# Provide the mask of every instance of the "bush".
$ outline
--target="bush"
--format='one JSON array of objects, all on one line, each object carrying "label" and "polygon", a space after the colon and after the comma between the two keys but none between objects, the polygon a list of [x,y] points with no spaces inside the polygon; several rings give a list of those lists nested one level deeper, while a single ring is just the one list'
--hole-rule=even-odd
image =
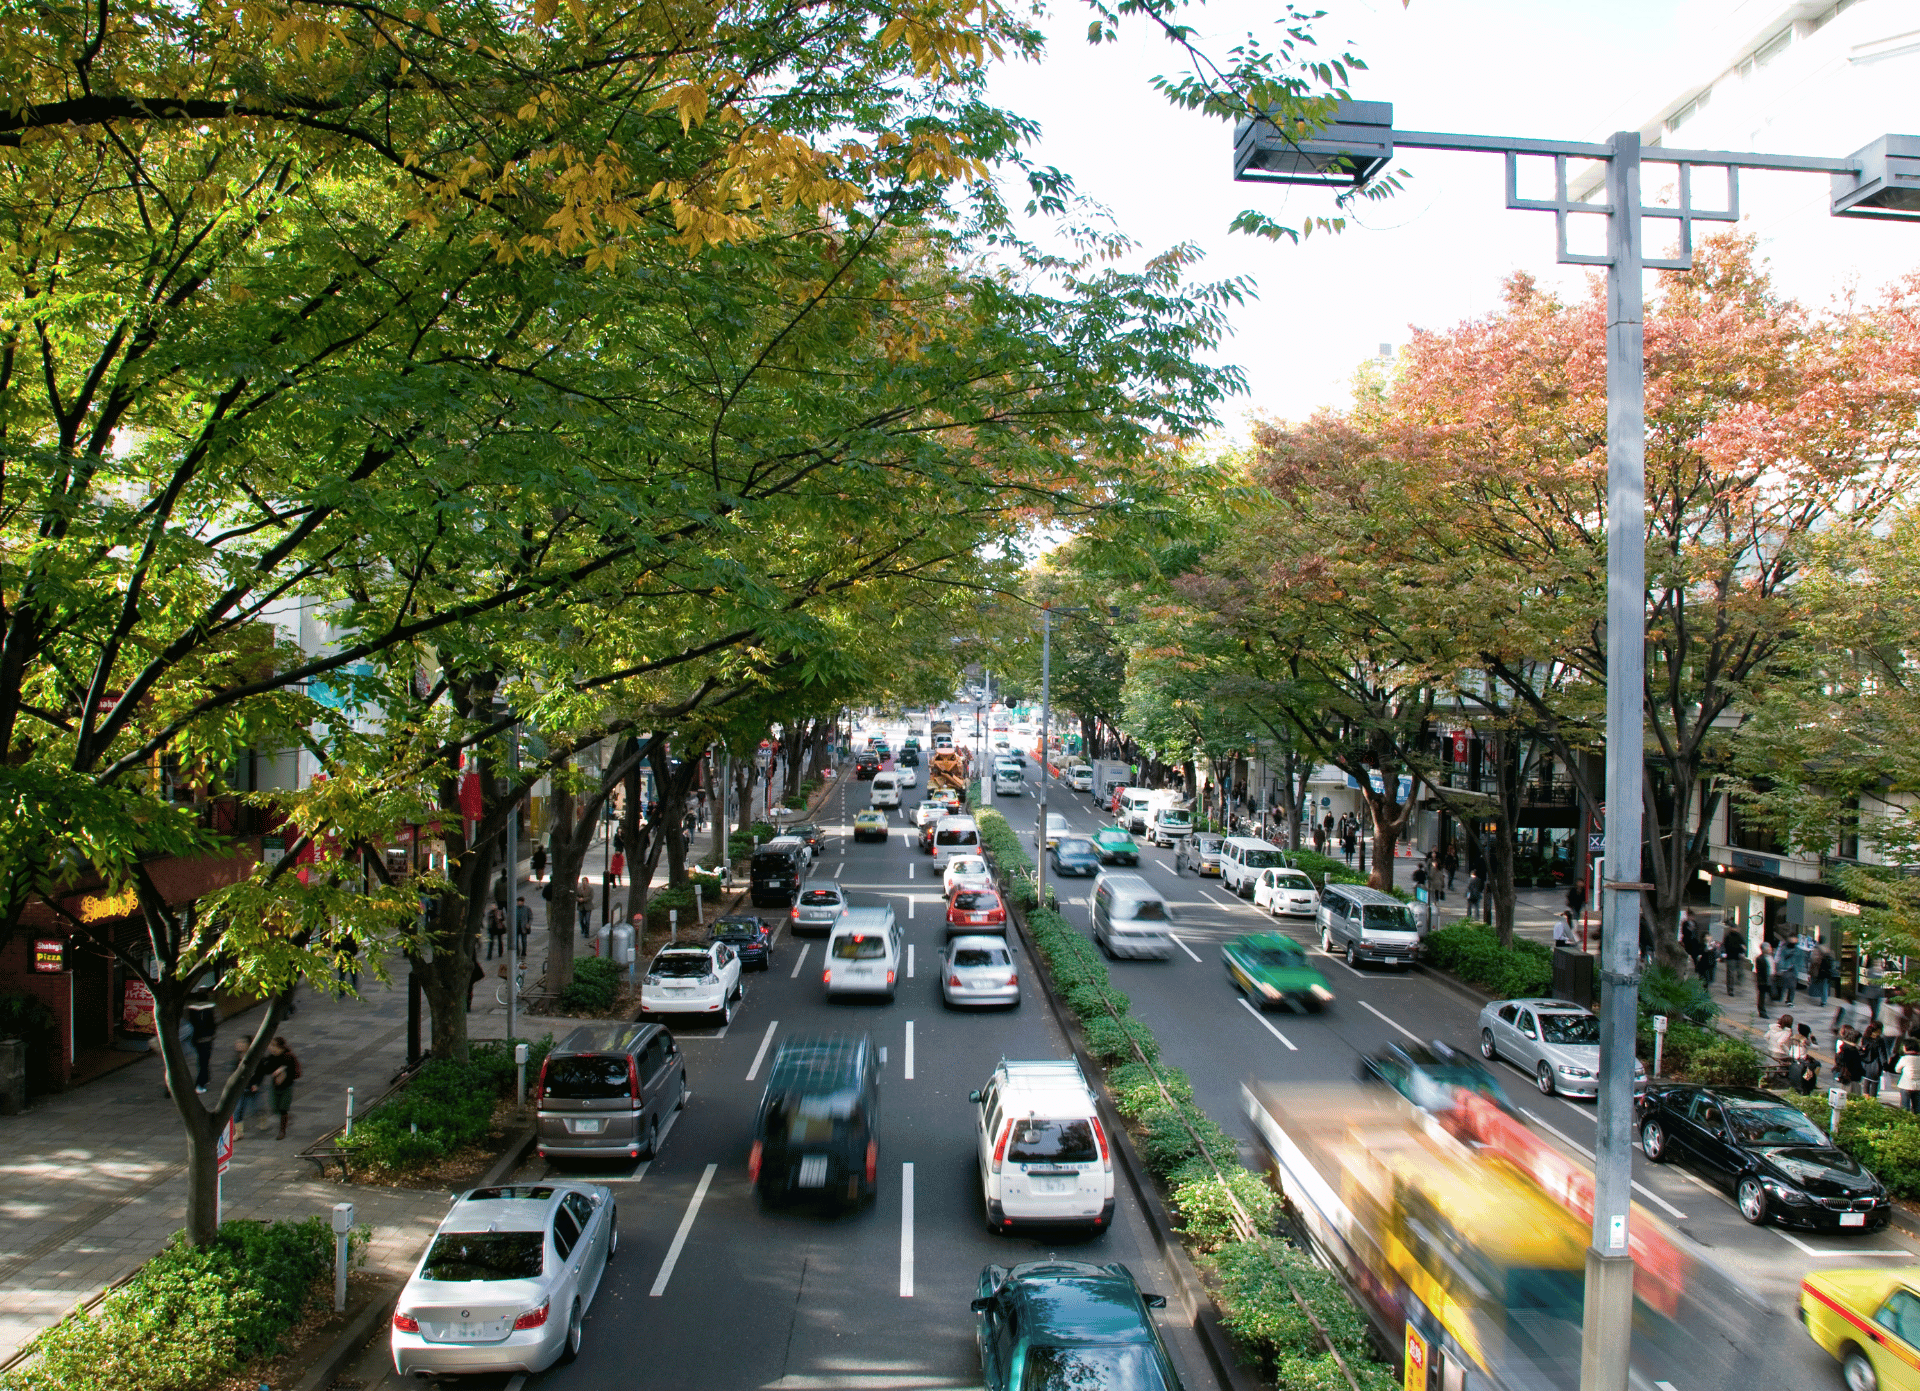
[{"label": "bush", "polygon": [[1260,1175],[1254,1174],[1238,1163],[1221,1161],[1225,1182],[1204,1159],[1197,1156],[1169,1175],[1170,1201],[1189,1244],[1203,1253],[1211,1253],[1236,1238],[1234,1201],[1246,1212],[1258,1234],[1265,1235],[1272,1228],[1279,1197]]},{"label": "bush", "polygon": [[[1760,1053],[1749,1044],[1680,1019],[1671,1018],[1660,1058],[1662,1077],[1725,1085],[1756,1085],[1763,1063]],[[1654,1054],[1654,1032],[1649,1018],[1642,1017],[1636,1033],[1636,1052],[1651,1070]]]},{"label": "bush", "polygon": [[1326,883],[1364,884],[1368,882],[1368,876],[1357,871],[1343,860],[1309,850],[1287,851],[1288,863],[1308,874],[1314,881],[1316,889],[1324,888]]},{"label": "bush", "polygon": [[[1866,1097],[1851,1098],[1843,1109],[1835,1144],[1874,1174],[1895,1198],[1920,1199],[1920,1116]],[[1807,1116],[1824,1132],[1829,1131],[1830,1111],[1823,1093],[1806,1096],[1790,1093],[1781,1098]]]},{"label": "bush", "polygon": [[1109,1017],[1109,1005],[1113,1011],[1124,1015],[1130,1009],[1130,998],[1119,992],[1104,988],[1090,981],[1076,983],[1062,990],[1061,995],[1071,1012],[1082,1021]]},{"label": "bush", "polygon": [[1165,1179],[1199,1156],[1201,1145],[1222,1167],[1239,1162],[1236,1142],[1191,1102],[1183,1101],[1173,1108],[1160,1105],[1146,1111],[1139,1120],[1140,1132],[1138,1148],[1142,1160],[1151,1173]]},{"label": "bush", "polygon": [[1698,976],[1679,972],[1668,966],[1656,963],[1648,967],[1642,975],[1639,987],[1639,1010],[1642,1016],[1665,1015],[1671,1020],[1684,1019],[1696,1025],[1707,1025],[1721,1013],[1720,1008]]},{"label": "bush", "polygon": [[1192,1084],[1186,1074],[1178,1068],[1160,1067],[1150,1070],[1136,1060],[1116,1066],[1108,1071],[1107,1082],[1116,1108],[1123,1117],[1136,1121],[1152,1110],[1164,1108],[1166,1102],[1155,1082],[1155,1073],[1167,1092],[1178,1102],[1191,1103],[1193,1098]]},{"label": "bush", "polygon": [[1140,1052],[1150,1063],[1158,1060],[1158,1043],[1151,1031],[1137,1020],[1124,1016],[1119,1019],[1104,1015],[1083,1021],[1083,1029],[1089,1053],[1105,1065],[1137,1059],[1133,1045],[1137,1044]]},{"label": "bush", "polygon": [[8,1373],[9,1391],[194,1391],[219,1383],[250,1361],[279,1352],[281,1336],[304,1317],[315,1282],[331,1268],[333,1237],[326,1223],[314,1218],[301,1222],[231,1221],[207,1247],[188,1247],[178,1237],[89,1313],[75,1312],[34,1339],[39,1357]]},{"label": "bush", "polygon": [[1550,994],[1551,986],[1551,948],[1542,943],[1516,937],[1511,946],[1502,948],[1493,929],[1486,924],[1463,922],[1429,932],[1424,945],[1427,961],[1500,998]]},{"label": "bush", "polygon": [[591,957],[577,959],[574,964],[574,978],[561,994],[561,1006],[570,1012],[596,1014],[611,1008],[617,998],[622,974],[621,968],[608,958]]},{"label": "bush", "polygon": [[1322,1340],[1288,1288],[1290,1284],[1313,1311],[1365,1391],[1390,1391],[1399,1384],[1391,1368],[1374,1358],[1366,1320],[1348,1298],[1336,1278],[1299,1251],[1274,1241],[1236,1242],[1223,1247],[1213,1258],[1224,1325],[1253,1351],[1278,1385],[1293,1391],[1346,1391],[1347,1383]]},{"label": "bush", "polygon": [[[340,1146],[350,1152],[351,1162],[376,1171],[398,1172],[429,1164],[483,1140],[489,1132],[495,1103],[515,1086],[516,1070],[509,1041],[490,1041],[473,1045],[467,1062],[438,1058],[428,1061],[405,1088],[356,1123],[353,1135],[340,1137]],[[529,1047],[529,1076],[534,1076],[553,1043],[550,1035]]]}]

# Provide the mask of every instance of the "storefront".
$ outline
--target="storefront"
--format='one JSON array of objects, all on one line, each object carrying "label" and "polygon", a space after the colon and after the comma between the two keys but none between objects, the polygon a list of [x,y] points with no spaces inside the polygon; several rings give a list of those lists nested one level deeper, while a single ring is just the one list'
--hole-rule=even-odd
[{"label": "storefront", "polygon": [[1699,878],[1707,884],[1709,903],[1721,911],[1721,932],[1731,927],[1744,937],[1749,958],[1763,941],[1778,942],[1790,934],[1806,933],[1832,950],[1843,978],[1839,994],[1851,999],[1862,965],[1852,924],[1860,917],[1860,907],[1840,888],[1818,880],[1793,877],[1784,872],[1792,868],[1815,868],[1777,857],[1733,850],[1700,871]]}]

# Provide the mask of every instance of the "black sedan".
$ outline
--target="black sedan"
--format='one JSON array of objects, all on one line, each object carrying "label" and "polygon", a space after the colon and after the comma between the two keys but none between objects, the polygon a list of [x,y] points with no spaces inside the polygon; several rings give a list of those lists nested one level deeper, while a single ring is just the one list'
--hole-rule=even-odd
[{"label": "black sedan", "polygon": [[824,849],[827,841],[827,833],[824,827],[817,824],[807,823],[784,828],[780,834],[799,838],[804,842],[817,858]]},{"label": "black sedan", "polygon": [[724,916],[716,920],[710,932],[711,941],[728,943],[739,955],[743,970],[770,970],[772,951],[772,932],[765,922],[754,916],[739,914]]},{"label": "black sedan", "polygon": [[863,750],[856,755],[855,764],[855,774],[857,781],[870,781],[881,769],[881,760],[878,754],[870,750]]},{"label": "black sedan", "polygon": [[1101,858],[1092,841],[1081,837],[1067,837],[1059,840],[1050,852],[1053,870],[1060,875],[1097,876],[1101,868]]},{"label": "black sedan", "polygon": [[1640,1144],[1650,1161],[1683,1163],[1731,1191],[1744,1218],[1754,1224],[1777,1223],[1823,1230],[1880,1230],[1890,1222],[1891,1205],[1881,1182],[1831,1142],[1805,1115],[1764,1090],[1748,1087],[1661,1085],[1649,1088],[1638,1108]]}]

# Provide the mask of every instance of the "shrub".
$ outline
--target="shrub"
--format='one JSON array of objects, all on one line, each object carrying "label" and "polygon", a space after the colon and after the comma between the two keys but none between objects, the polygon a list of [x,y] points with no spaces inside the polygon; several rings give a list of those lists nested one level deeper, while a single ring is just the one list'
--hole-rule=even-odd
[{"label": "shrub", "polygon": [[[472,1046],[467,1062],[438,1058],[428,1061],[405,1088],[357,1122],[353,1134],[339,1141],[352,1155],[352,1162],[378,1171],[402,1171],[428,1164],[484,1139],[489,1132],[495,1102],[515,1086],[516,1070],[509,1041],[490,1041]],[[529,1047],[529,1074],[534,1076],[553,1043],[550,1035]]]},{"label": "shrub", "polygon": [[[1895,1198],[1920,1199],[1920,1117],[1867,1096],[1850,1099],[1842,1110],[1836,1144],[1880,1179]],[[1804,1114],[1821,1130],[1829,1133],[1831,1114],[1823,1091],[1804,1096],[1789,1092],[1779,1098]]]},{"label": "shrub", "polygon": [[1292,1391],[1346,1391],[1347,1384],[1320,1337],[1289,1291],[1289,1281],[1324,1327],[1364,1391],[1390,1391],[1399,1383],[1391,1368],[1374,1358],[1366,1321],[1332,1275],[1302,1253],[1275,1241],[1235,1242],[1222,1248],[1212,1261],[1219,1280],[1218,1295],[1226,1327],[1258,1356],[1277,1384]]},{"label": "shrub", "polygon": [[1117,991],[1106,989],[1090,981],[1076,983],[1061,990],[1062,998],[1074,1015],[1083,1021],[1109,1017],[1109,1005],[1112,1011],[1124,1015],[1130,1007],[1130,998]]},{"label": "shrub", "polygon": [[1756,1086],[1762,1070],[1762,1058],[1758,1051],[1745,1041],[1722,1036],[1694,1054],[1690,1062],[1690,1074],[1694,1080],[1708,1085]]},{"label": "shrub", "polygon": [[1485,924],[1463,922],[1429,932],[1424,949],[1429,962],[1501,998],[1549,994],[1551,987],[1551,948],[1540,942],[1516,938],[1510,947],[1502,947],[1493,929]]},{"label": "shrub", "polygon": [[1191,1103],[1193,1096],[1191,1080],[1178,1068],[1160,1067],[1150,1070],[1136,1060],[1115,1066],[1108,1072],[1107,1082],[1118,1113],[1131,1120],[1138,1120],[1150,1111],[1164,1107],[1166,1102],[1154,1080],[1156,1072],[1166,1092],[1178,1102]]},{"label": "shrub", "polygon": [[331,1267],[333,1239],[327,1224],[316,1218],[300,1222],[228,1221],[207,1247],[189,1247],[177,1239],[110,1294],[93,1313],[75,1312],[34,1339],[40,1356],[7,1374],[10,1391],[194,1391],[219,1383],[248,1362],[280,1351],[280,1337],[304,1316],[315,1281]]},{"label": "shrub", "polygon": [[561,1007],[572,1012],[596,1014],[612,1007],[618,995],[622,971],[614,962],[605,958],[592,957],[577,959],[574,964],[574,978],[561,994]]},{"label": "shrub", "polygon": [[1138,1147],[1142,1161],[1151,1172],[1164,1179],[1199,1156],[1201,1145],[1222,1167],[1238,1163],[1238,1150],[1234,1140],[1192,1103],[1182,1101],[1174,1109],[1161,1105],[1146,1111],[1139,1120],[1140,1134]]},{"label": "shrub", "polygon": [[1684,1019],[1696,1025],[1708,1025],[1721,1011],[1702,981],[1695,975],[1681,973],[1668,966],[1655,963],[1643,972],[1639,987],[1639,1011],[1643,1016],[1664,1015],[1671,1019]]},{"label": "shrub", "polygon": [[1196,1156],[1169,1175],[1170,1199],[1188,1243],[1203,1253],[1210,1253],[1236,1238],[1234,1199],[1251,1220],[1256,1233],[1264,1235],[1272,1228],[1279,1197],[1263,1178],[1235,1162],[1220,1162],[1225,1182],[1204,1159]]},{"label": "shrub", "polygon": [[1368,882],[1368,876],[1357,871],[1342,860],[1309,850],[1287,851],[1288,863],[1308,874],[1313,880],[1317,889],[1322,888],[1328,883],[1364,884]]},{"label": "shrub", "polygon": [[[1754,1085],[1759,1077],[1763,1061],[1759,1052],[1743,1040],[1730,1038],[1682,1019],[1670,1019],[1661,1057],[1661,1076],[1724,1085]],[[1651,1070],[1654,1056],[1654,1032],[1649,1018],[1642,1017],[1636,1033],[1636,1052]]]},{"label": "shrub", "polygon": [[1082,1024],[1088,1051],[1104,1065],[1134,1060],[1136,1056],[1133,1045],[1137,1044],[1140,1052],[1150,1062],[1158,1060],[1158,1041],[1145,1025],[1130,1017],[1114,1018],[1106,1016],[1088,1019]]}]

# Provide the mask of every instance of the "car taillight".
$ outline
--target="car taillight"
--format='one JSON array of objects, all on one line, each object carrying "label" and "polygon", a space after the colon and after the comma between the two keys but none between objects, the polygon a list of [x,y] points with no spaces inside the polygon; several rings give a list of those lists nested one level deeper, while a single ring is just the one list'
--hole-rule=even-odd
[{"label": "car taillight", "polygon": [[541,1327],[547,1321],[549,1310],[549,1303],[545,1303],[520,1315],[515,1321],[513,1326],[515,1330],[520,1330]]},{"label": "car taillight", "polygon": [[1097,1141],[1103,1169],[1110,1171],[1112,1167],[1111,1157],[1103,1127],[1096,1116],[1092,1120],[1092,1125]]},{"label": "car taillight", "polygon": [[543,1099],[549,1059],[543,1058],[538,1079],[535,1088],[534,1099],[537,1107]]},{"label": "car taillight", "polygon": [[832,972],[830,967],[823,971],[823,984],[830,985]]},{"label": "car taillight", "polygon": [[395,1330],[404,1332],[417,1333],[420,1327],[418,1320],[410,1315],[396,1311],[392,1319],[392,1325]]},{"label": "car taillight", "polygon": [[887,973],[887,983],[890,987],[895,983],[895,971],[890,969]]},{"label": "car taillight", "polygon": [[949,977],[948,985],[957,988],[962,986],[962,980],[955,974]]},{"label": "car taillight", "polygon": [[1010,973],[1008,980],[1008,984],[1012,986],[1017,986],[1019,982],[1017,971]]},{"label": "car taillight", "polygon": [[989,923],[1004,923],[1006,919],[1006,915],[1003,908],[998,908],[985,915],[985,921]]},{"label": "car taillight", "polygon": [[797,906],[790,909],[789,920],[798,922],[800,914]]},{"label": "car taillight", "polygon": [[762,1141],[755,1141],[751,1148],[748,1164],[748,1170],[750,1182],[757,1183],[761,1172],[764,1146]]},{"label": "car taillight", "polygon": [[992,1172],[997,1173],[1001,1172],[1013,1122],[1009,1121],[1005,1122],[995,1148],[991,1166]]},{"label": "car taillight", "polygon": [[877,1141],[869,1140],[866,1150],[866,1181],[871,1184],[877,1180]]},{"label": "car taillight", "polygon": [[637,1104],[641,1098],[641,1091],[637,1068],[637,1058],[629,1053],[627,1060],[629,1064],[630,1095]]}]

